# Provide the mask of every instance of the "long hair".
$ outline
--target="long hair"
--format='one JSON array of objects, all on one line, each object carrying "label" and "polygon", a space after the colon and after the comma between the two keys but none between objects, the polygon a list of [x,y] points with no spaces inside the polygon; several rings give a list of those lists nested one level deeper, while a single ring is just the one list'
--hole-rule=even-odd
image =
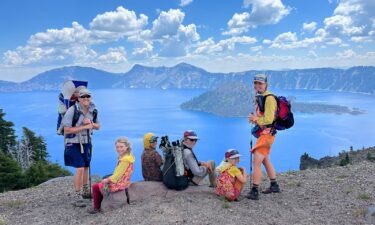
[{"label": "long hair", "polygon": [[130,154],[132,150],[132,144],[128,139],[127,137],[120,137],[116,139],[115,144],[120,143],[126,144],[125,145],[127,148],[127,153],[125,154]]}]

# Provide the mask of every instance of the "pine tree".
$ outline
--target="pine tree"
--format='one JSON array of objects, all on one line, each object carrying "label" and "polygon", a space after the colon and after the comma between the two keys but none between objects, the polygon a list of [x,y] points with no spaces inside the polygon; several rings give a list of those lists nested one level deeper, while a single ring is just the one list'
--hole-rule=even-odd
[{"label": "pine tree", "polygon": [[0,152],[0,192],[5,192],[3,191],[18,189],[26,187],[25,178],[20,167],[17,163],[11,156],[7,155],[1,151]]},{"label": "pine tree", "polygon": [[48,154],[46,144],[42,136],[36,136],[34,132],[29,129],[25,127],[23,127],[23,134],[22,138],[19,143],[18,148],[17,160],[21,166],[24,170],[28,169],[33,163],[41,161],[47,162]]},{"label": "pine tree", "polygon": [[15,148],[17,141],[16,143],[16,138],[15,131],[13,128],[14,124],[11,122],[4,119],[5,114],[1,108],[0,110],[0,151],[1,151],[6,154],[10,154],[14,153],[12,152]]}]

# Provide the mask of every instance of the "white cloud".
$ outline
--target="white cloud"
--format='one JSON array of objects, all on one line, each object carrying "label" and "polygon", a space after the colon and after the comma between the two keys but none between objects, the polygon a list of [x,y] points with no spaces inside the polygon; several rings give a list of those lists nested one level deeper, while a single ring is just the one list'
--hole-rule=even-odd
[{"label": "white cloud", "polygon": [[250,29],[251,25],[249,22],[250,14],[246,12],[240,14],[239,13],[235,13],[231,19],[229,20],[227,24],[229,29],[228,31],[223,32],[223,35],[238,35],[242,33],[246,32]]},{"label": "white cloud", "polygon": [[251,51],[254,52],[258,52],[262,50],[263,48],[263,46],[259,45],[260,46],[255,46],[250,48]]},{"label": "white cloud", "polygon": [[332,16],[324,19],[324,28],[328,36],[335,37],[358,37],[353,39],[353,41],[359,40],[359,37],[370,37],[371,39],[375,39],[370,32],[374,30],[375,22],[375,1],[369,0],[341,0],[335,10]]},{"label": "white cloud", "polygon": [[186,6],[192,3],[194,1],[192,0],[181,0],[180,5],[182,7]]},{"label": "white cloud", "polygon": [[31,36],[28,41],[28,45],[33,46],[50,46],[67,45],[83,43],[91,42],[90,37],[90,31],[86,30],[83,26],[76,22],[72,22],[72,27],[67,28],[63,28],[59,30],[57,29],[49,29],[45,32],[39,32]]},{"label": "white cloud", "polygon": [[228,22],[228,31],[223,32],[224,35],[238,35],[248,31],[251,28],[255,27],[259,25],[273,24],[277,24],[279,21],[290,13],[291,9],[283,4],[281,0],[244,0],[243,4],[245,8],[249,8],[251,4],[251,13],[246,12],[242,13],[235,13],[232,18]]},{"label": "white cloud", "polygon": [[146,58],[152,56],[153,46],[151,41],[145,41],[141,43],[142,46],[133,49],[132,55],[141,58]]},{"label": "white cloud", "polygon": [[99,56],[98,59],[100,63],[111,64],[116,64],[120,63],[127,62],[126,56],[126,52],[124,48],[125,47],[120,47],[116,48],[109,48],[105,54]]},{"label": "white cloud", "polygon": [[197,54],[204,54],[221,53],[230,50],[230,51],[235,50],[236,44],[241,44],[246,45],[256,43],[257,41],[255,38],[247,36],[241,36],[239,37],[235,36],[237,37],[233,37],[226,39],[220,40],[219,42],[215,43],[215,41],[211,38],[199,43],[196,48],[194,53]]},{"label": "white cloud", "polygon": [[355,56],[356,56],[356,54],[353,50],[349,49],[348,50],[344,50],[346,51],[336,53],[336,55],[340,58],[351,58]]},{"label": "white cloud", "polygon": [[98,15],[94,18],[90,24],[91,30],[99,37],[107,38],[111,38],[115,39],[120,37],[132,35],[141,31],[143,27],[147,25],[148,21],[148,17],[144,14],[140,14],[138,18],[135,12],[124,8],[120,6],[115,10],[117,11],[106,12],[103,14]]},{"label": "white cloud", "polygon": [[317,23],[316,22],[312,22],[310,23],[303,23],[303,30],[310,32],[311,32],[315,31],[317,27]]},{"label": "white cloud", "polygon": [[152,37],[156,39],[161,38],[167,36],[172,36],[176,35],[180,26],[183,21],[185,14],[179,9],[170,9],[168,12],[162,11],[157,19],[153,21],[153,25],[151,31],[151,33]]}]

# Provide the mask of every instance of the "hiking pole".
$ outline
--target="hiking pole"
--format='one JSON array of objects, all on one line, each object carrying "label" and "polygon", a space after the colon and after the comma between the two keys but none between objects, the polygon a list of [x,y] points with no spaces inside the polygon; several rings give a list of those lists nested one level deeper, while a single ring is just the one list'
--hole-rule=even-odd
[{"label": "hiking pole", "polygon": [[[252,181],[252,175],[253,163],[252,158],[253,152],[252,154],[253,142],[252,133],[250,133],[250,177],[249,179],[250,183],[250,187],[251,189]],[[253,125],[251,122],[251,132],[253,128]]]},{"label": "hiking pole", "polygon": [[91,135],[90,137],[91,133],[89,129],[87,129],[88,141],[88,142],[90,145],[90,156],[89,171],[89,187],[90,199],[92,199],[91,181],[91,166],[92,152],[92,148]]}]

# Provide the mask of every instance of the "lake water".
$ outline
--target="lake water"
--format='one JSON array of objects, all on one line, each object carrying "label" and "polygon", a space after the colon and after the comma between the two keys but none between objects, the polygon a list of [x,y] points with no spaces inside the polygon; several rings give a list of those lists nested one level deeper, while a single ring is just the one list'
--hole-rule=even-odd
[{"label": "lake water", "polygon": [[[136,157],[135,171],[131,180],[142,180],[140,158],[143,149],[142,138],[146,132],[153,132],[160,136],[167,134],[172,141],[181,138],[184,130],[191,129],[195,130],[200,138],[195,149],[198,159],[203,160],[214,159],[218,165],[222,159],[227,148],[238,148],[242,155],[240,165],[249,168],[249,158],[250,126],[245,118],[224,118],[200,112],[184,111],[179,108],[180,104],[205,91],[203,90],[152,90],[148,89],[126,90],[95,90],[93,94],[95,102],[98,108],[102,129],[94,133],[93,140],[94,144],[92,166],[92,173],[103,175],[111,173],[117,164],[117,156],[114,150],[114,141],[119,136],[128,136],[133,144],[134,153]],[[367,114],[361,115],[307,114],[295,113],[295,126],[288,130],[279,132],[271,152],[271,159],[277,171],[298,170],[300,156],[305,152],[312,156],[317,158],[329,155],[336,155],[343,150],[348,150],[351,145],[356,149],[375,145],[375,95],[370,95],[322,91],[290,90],[276,90],[277,95],[296,96],[298,101],[309,101],[343,105],[367,110]],[[21,136],[22,126],[28,127],[46,139],[51,161],[63,164],[63,137],[55,134],[57,111],[57,92],[24,92],[22,93],[0,93],[0,108],[4,109],[6,115],[5,119],[14,122],[17,134]]]}]

